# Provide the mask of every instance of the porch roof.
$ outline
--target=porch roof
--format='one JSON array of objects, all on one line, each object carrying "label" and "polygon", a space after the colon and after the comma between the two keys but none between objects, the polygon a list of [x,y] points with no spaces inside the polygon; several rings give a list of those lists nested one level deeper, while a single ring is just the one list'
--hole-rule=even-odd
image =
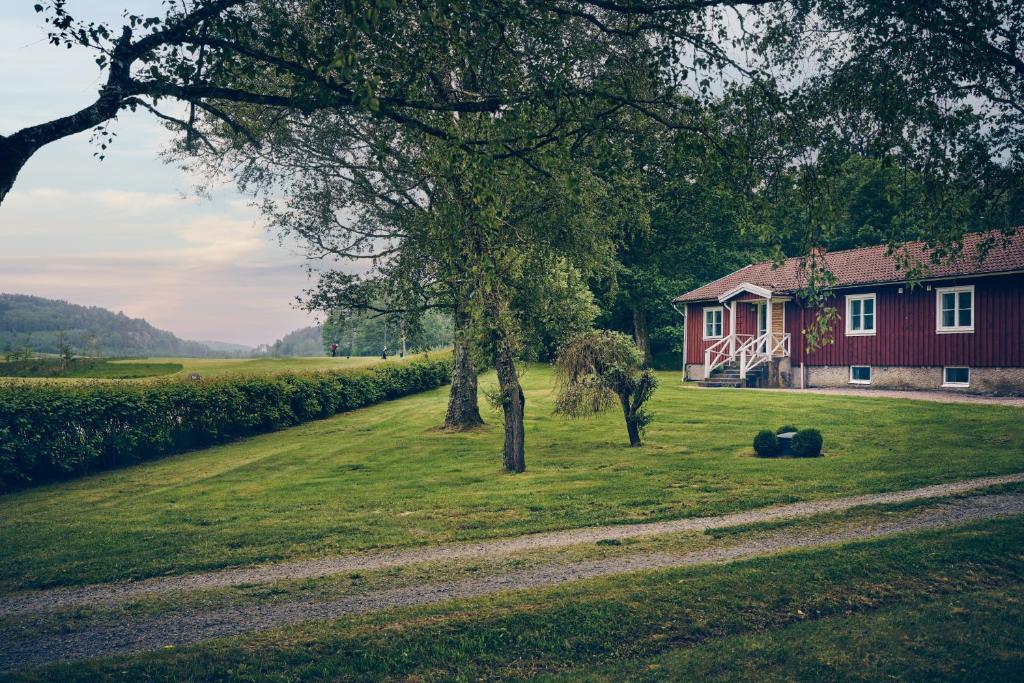
[{"label": "porch roof", "polygon": [[719,296],[718,300],[723,303],[729,300],[740,296],[744,294],[751,294],[758,298],[770,299],[773,293],[771,289],[746,282],[743,282]]}]

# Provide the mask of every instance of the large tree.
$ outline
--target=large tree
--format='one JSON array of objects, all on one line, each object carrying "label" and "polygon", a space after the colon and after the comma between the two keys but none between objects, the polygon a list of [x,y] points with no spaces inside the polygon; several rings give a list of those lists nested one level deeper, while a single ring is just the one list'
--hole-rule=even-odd
[{"label": "large tree", "polygon": [[[599,102],[605,112],[628,106],[647,111],[655,103],[645,98],[624,97],[622,91],[597,89],[589,76],[607,58],[632,48],[658,59],[666,75],[713,71],[732,62],[722,41],[729,7],[764,3],[727,0],[641,3],[598,0],[495,0],[483,4],[467,0],[421,0],[399,3],[394,0],[288,0],[199,0],[167,3],[159,16],[127,12],[121,26],[72,15],[67,0],[41,0],[34,5],[50,26],[49,41],[58,47],[82,47],[93,54],[102,79],[94,102],[79,111],[0,136],[0,204],[23,166],[43,145],[95,128],[104,148],[111,141],[104,127],[122,111],[144,109],[183,133],[189,144],[210,145],[195,121],[212,116],[258,145],[260,132],[237,114],[239,104],[262,108],[277,116],[321,111],[370,113],[422,134],[446,137],[452,133],[435,122],[437,112],[455,113],[528,111],[539,100],[560,112],[544,131],[529,131],[527,137],[503,140],[498,154],[511,155],[578,133],[579,121],[574,114],[581,102]],[[473,79],[461,77],[477,61],[515,66],[517,79]],[[486,141],[469,139],[460,141],[470,149]],[[699,79],[697,87],[707,92],[711,80]]]}]

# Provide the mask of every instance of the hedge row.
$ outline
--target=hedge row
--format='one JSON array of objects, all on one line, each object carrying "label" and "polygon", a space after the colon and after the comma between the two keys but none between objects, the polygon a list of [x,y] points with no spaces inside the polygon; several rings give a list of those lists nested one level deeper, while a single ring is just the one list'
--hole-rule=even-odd
[{"label": "hedge row", "polygon": [[451,361],[446,359],[382,365],[368,369],[255,376],[232,376],[202,381],[158,381],[142,383],[87,383],[72,385],[18,383],[0,387],[0,492],[131,464],[275,430],[440,386],[450,381]]}]

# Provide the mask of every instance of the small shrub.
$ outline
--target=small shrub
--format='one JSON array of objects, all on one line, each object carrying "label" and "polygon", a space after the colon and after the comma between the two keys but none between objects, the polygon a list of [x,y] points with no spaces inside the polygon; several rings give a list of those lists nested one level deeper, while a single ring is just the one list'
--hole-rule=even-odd
[{"label": "small shrub", "polygon": [[755,452],[761,457],[772,457],[778,455],[781,450],[781,445],[775,433],[768,429],[763,429],[754,437],[753,445]]},{"label": "small shrub", "polygon": [[780,427],[775,431],[776,435],[781,434],[793,432],[797,432],[799,431],[797,427],[790,425],[785,425]]},{"label": "small shrub", "polygon": [[797,432],[793,438],[791,446],[794,454],[800,457],[817,457],[821,455],[823,440],[820,432],[815,429],[805,429]]}]

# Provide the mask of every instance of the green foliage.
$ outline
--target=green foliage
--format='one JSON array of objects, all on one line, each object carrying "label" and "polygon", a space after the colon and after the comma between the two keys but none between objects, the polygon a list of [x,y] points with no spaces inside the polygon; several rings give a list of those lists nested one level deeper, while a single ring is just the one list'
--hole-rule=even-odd
[{"label": "green foliage", "polygon": [[790,425],[785,425],[778,428],[775,433],[777,435],[786,433],[795,432],[799,431],[797,427]]},{"label": "green foliage", "polygon": [[275,430],[442,385],[450,379],[450,360],[432,360],[377,366],[367,370],[259,376],[232,376],[204,382],[170,381],[139,384],[94,383],[70,385],[13,383],[0,388],[0,422],[7,430],[0,444],[0,490],[78,476]]},{"label": "green foliage", "polygon": [[776,434],[768,429],[762,429],[755,437],[753,441],[753,447],[758,456],[763,457],[773,457],[778,455],[781,451],[781,444]]},{"label": "green foliage", "polygon": [[795,455],[802,457],[817,457],[821,455],[823,441],[821,433],[815,429],[805,429],[797,432],[792,439],[792,449]]}]

